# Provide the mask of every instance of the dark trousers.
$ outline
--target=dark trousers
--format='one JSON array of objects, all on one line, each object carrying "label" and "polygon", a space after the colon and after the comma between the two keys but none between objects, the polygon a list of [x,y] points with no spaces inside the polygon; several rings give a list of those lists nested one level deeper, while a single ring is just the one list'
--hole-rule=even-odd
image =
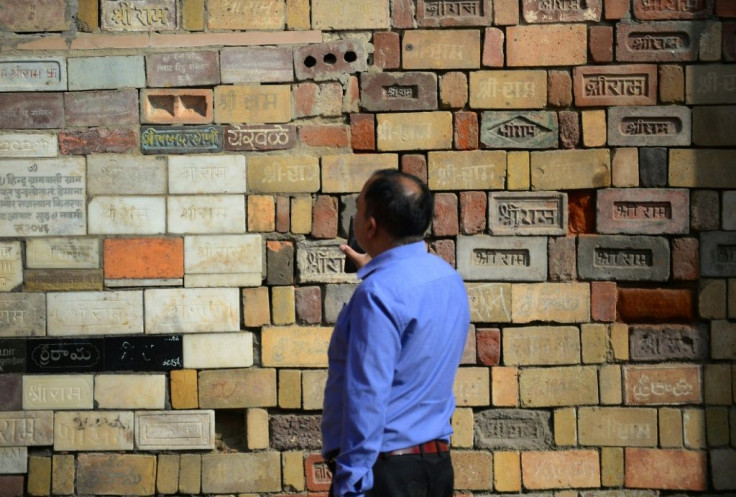
[{"label": "dark trousers", "polygon": [[[435,454],[409,455],[390,456],[392,457],[379,456],[373,467],[374,487],[367,493],[365,497],[452,497],[454,485],[454,475],[450,452]],[[330,497],[335,496],[330,488]]]}]

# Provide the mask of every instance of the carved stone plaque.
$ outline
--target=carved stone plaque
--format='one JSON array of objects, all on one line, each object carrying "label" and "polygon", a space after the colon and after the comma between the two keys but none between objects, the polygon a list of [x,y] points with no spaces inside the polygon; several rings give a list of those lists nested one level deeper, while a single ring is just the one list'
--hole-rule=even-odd
[{"label": "carved stone plaque", "polygon": [[547,277],[547,237],[526,237],[522,238],[479,235],[481,236],[459,236],[457,243],[457,263],[458,271],[466,281],[478,280],[495,281],[545,281]]},{"label": "carved stone plaque", "polygon": [[670,274],[670,248],[668,240],[662,237],[640,236],[596,235],[579,236],[578,247],[578,271],[580,278],[594,280],[645,281],[666,281]]},{"label": "carved stone plaque", "polygon": [[356,274],[344,273],[345,256],[339,249],[339,241],[298,241],[297,246],[297,270],[298,278],[301,283],[353,283],[357,281]]},{"label": "carved stone plaque", "polygon": [[708,340],[708,331],[704,328],[685,325],[670,324],[666,325],[631,325],[630,330],[630,358],[635,361],[655,361],[678,360],[699,361],[707,358],[709,349]]},{"label": "carved stone plaque", "polygon": [[34,373],[59,373],[82,372],[94,372],[103,370],[104,360],[103,338],[81,339],[36,339],[28,340],[27,345],[28,371]]},{"label": "carved stone plaque", "polygon": [[226,126],[224,132],[224,144],[225,150],[232,151],[256,151],[279,150],[295,148],[298,142],[296,128],[294,125],[285,124],[281,125],[263,124],[261,125],[236,125]]},{"label": "carved stone plaque", "polygon": [[140,450],[184,450],[215,449],[215,414],[213,410],[197,410],[195,411],[167,411],[137,412],[135,416],[135,438],[136,448]]},{"label": "carved stone plaque", "polygon": [[52,409],[56,410],[75,409],[93,409],[93,375],[23,375],[23,410],[41,410]]},{"label": "carved stone plaque", "polygon": [[221,126],[209,125],[205,126],[178,127],[174,126],[169,127],[159,126],[161,127],[147,126],[141,128],[141,152],[145,154],[174,154],[197,153],[214,153],[222,151],[223,143],[223,132]]},{"label": "carved stone plaque", "polygon": [[736,277],[736,232],[728,231],[717,231],[713,232],[702,232],[700,241],[701,275],[708,277]]},{"label": "carved stone plaque", "polygon": [[484,112],[481,117],[480,140],[485,148],[516,149],[541,149],[558,148],[558,141],[559,129],[557,113],[553,112]]},{"label": "carved stone plaque", "polygon": [[53,444],[53,421],[54,415],[53,411],[9,411],[7,412],[0,412],[0,447],[31,446],[47,446]]},{"label": "carved stone plaque", "polygon": [[106,337],[104,343],[105,371],[167,371],[182,368],[183,361],[182,344],[182,336],[177,335],[173,336],[149,336],[127,337]]},{"label": "carved stone plaque", "polygon": [[27,473],[28,451],[27,447],[5,447],[0,449],[0,474],[23,474]]},{"label": "carved stone plaque", "polygon": [[0,339],[0,374],[11,373],[22,373],[26,371],[26,340],[20,339]]},{"label": "carved stone plaque", "polygon": [[554,192],[490,192],[489,197],[489,231],[495,235],[566,235],[568,227],[568,203],[567,194]]},{"label": "carved stone plaque", "polygon": [[145,295],[146,318],[145,323],[146,333],[167,334],[176,333],[238,331],[240,327],[240,307],[239,292],[237,288],[192,288],[190,289],[156,289],[146,290]]},{"label": "carved stone plaque", "polygon": [[67,291],[103,290],[103,269],[84,270],[64,269],[44,270],[46,269],[36,270],[29,269],[24,272],[24,290],[30,292]]},{"label": "carved stone plaque", "polygon": [[177,2],[173,0],[101,0],[101,30],[126,32],[137,31],[146,31],[169,30],[177,28],[177,15],[176,8]]},{"label": "carved stone plaque", "polygon": [[99,240],[91,238],[39,238],[27,240],[26,247],[27,268],[42,268],[51,269],[55,268],[82,269],[95,269],[100,267]]},{"label": "carved stone plaque", "polygon": [[492,18],[492,0],[418,0],[417,7],[417,24],[421,27],[456,26],[490,26]]},{"label": "carved stone plaque", "polygon": [[46,294],[14,293],[0,293],[0,337],[17,337],[46,335]]},{"label": "carved stone plaque", "polygon": [[613,107],[608,110],[608,144],[614,146],[656,146],[660,147],[679,146],[689,146],[691,142],[692,121],[690,108],[681,106],[657,106],[655,107]]},{"label": "carved stone plaque", "polygon": [[551,447],[553,439],[550,425],[551,421],[549,412],[500,409],[492,409],[476,413],[474,430],[475,436],[475,445],[480,449],[542,450]]}]

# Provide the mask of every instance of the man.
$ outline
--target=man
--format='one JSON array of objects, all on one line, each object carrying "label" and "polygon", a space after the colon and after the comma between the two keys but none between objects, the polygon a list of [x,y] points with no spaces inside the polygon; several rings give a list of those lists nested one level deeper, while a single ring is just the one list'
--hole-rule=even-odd
[{"label": "man", "polygon": [[323,454],[333,470],[333,481],[330,493],[332,497],[450,497],[453,492],[453,470],[449,454],[450,422],[455,406],[452,388],[469,327],[469,307],[464,283],[456,271],[442,259],[427,252],[423,237],[432,219],[433,201],[428,187],[415,177],[393,170],[380,170],[368,179],[358,197],[354,226],[356,240],[367,254],[359,254],[345,244],[340,249],[356,263],[362,282],[338,317],[329,348],[329,371],[325,392],[322,425]]}]

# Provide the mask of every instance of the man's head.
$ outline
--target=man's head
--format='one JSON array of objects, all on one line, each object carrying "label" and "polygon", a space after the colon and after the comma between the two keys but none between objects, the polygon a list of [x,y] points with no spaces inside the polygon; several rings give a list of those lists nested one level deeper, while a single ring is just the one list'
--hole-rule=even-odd
[{"label": "man's head", "polygon": [[[385,232],[392,246],[396,246],[421,240],[432,219],[433,211],[433,199],[427,185],[414,176],[391,169],[376,171],[364,186],[358,200],[358,212],[356,216],[356,232],[358,223],[364,222],[370,218],[375,220],[376,227]],[[361,220],[357,219],[360,215],[365,218]]]}]

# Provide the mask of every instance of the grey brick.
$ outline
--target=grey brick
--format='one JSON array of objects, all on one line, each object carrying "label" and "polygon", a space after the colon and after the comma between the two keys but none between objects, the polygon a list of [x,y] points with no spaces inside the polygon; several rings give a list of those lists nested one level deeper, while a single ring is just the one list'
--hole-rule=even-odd
[{"label": "grey brick", "polygon": [[664,238],[643,236],[595,235],[580,235],[578,243],[578,271],[580,278],[591,280],[650,281],[666,281],[670,274],[670,248],[668,240]]}]

